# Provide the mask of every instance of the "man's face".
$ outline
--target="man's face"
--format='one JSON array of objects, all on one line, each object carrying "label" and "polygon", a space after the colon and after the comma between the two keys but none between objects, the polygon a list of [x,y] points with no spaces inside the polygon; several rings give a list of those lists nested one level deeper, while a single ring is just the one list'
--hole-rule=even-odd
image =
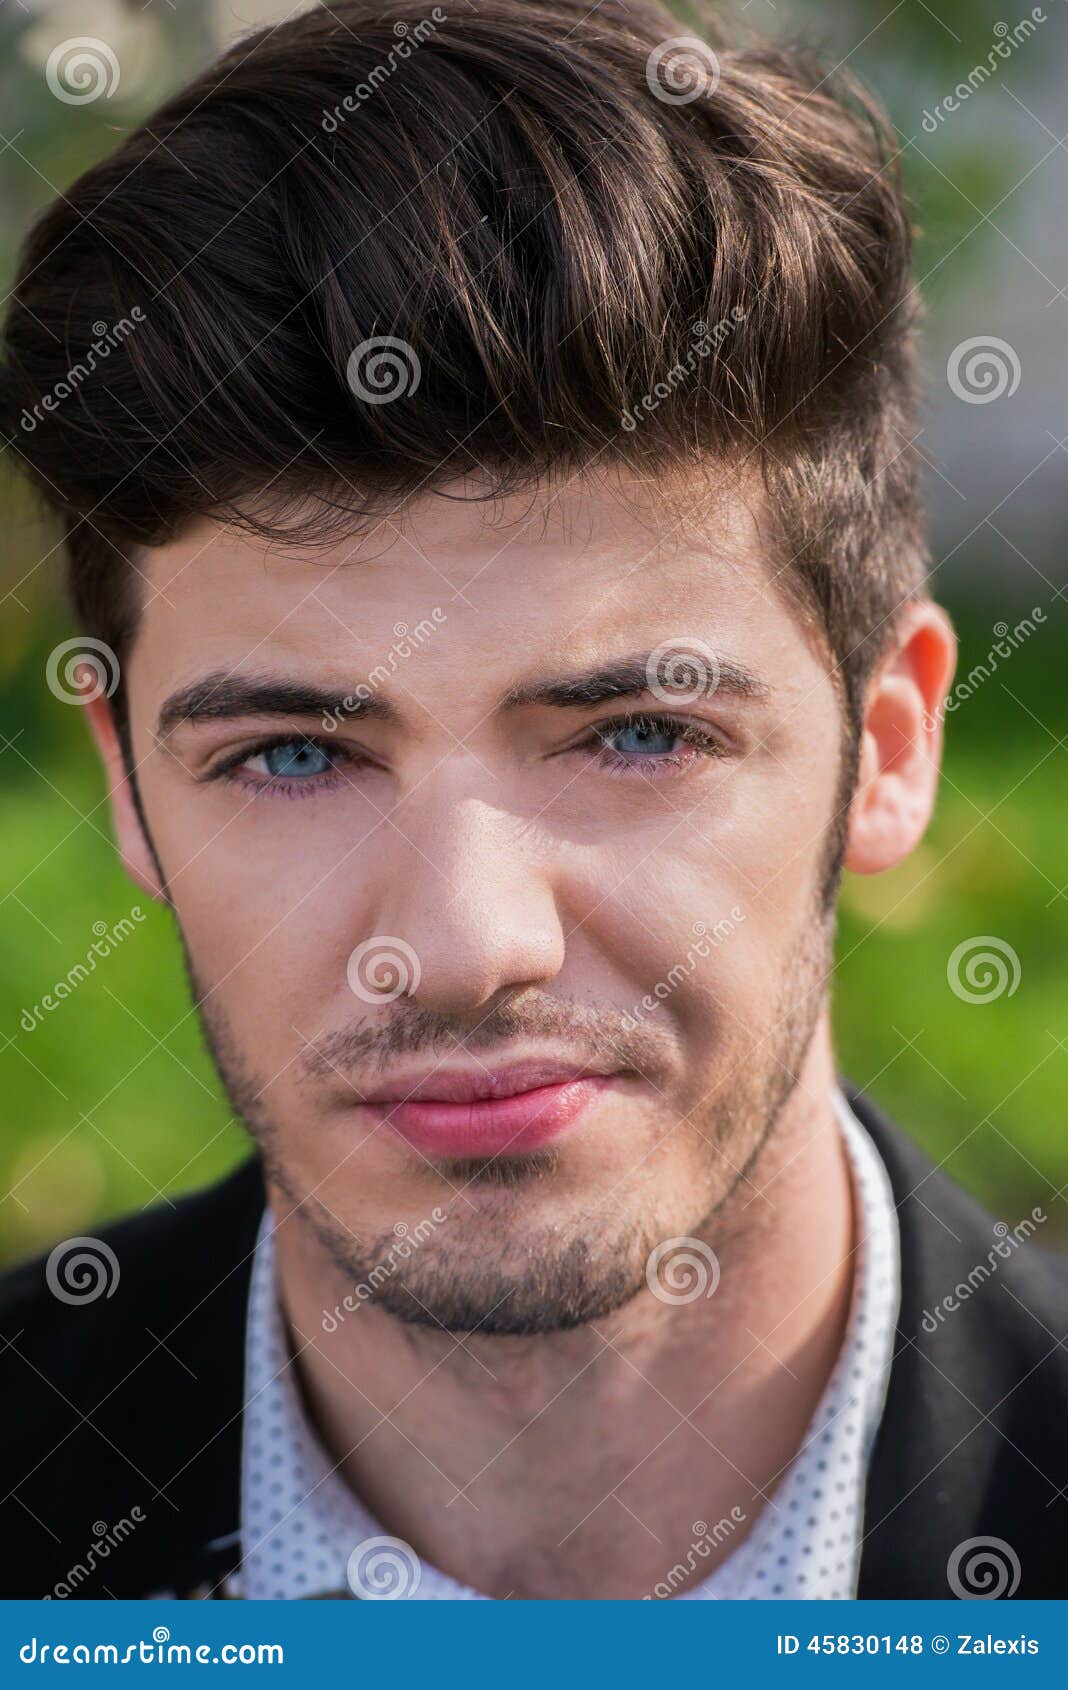
[{"label": "man's face", "polygon": [[379,1302],[401,1315],[486,1330],[537,1330],[591,1318],[622,1303],[644,1284],[648,1253],[660,1241],[708,1232],[795,1085],[821,1005],[829,935],[818,911],[838,785],[842,724],[828,665],[775,581],[754,502],[603,474],[495,505],[427,496],[362,540],[296,556],[206,524],[149,557],[142,623],[126,668],[136,776],[156,857],[183,936],[207,1034],[234,1103],[263,1146],[276,1210],[300,1206],[313,1238],[356,1283],[374,1271]]}]

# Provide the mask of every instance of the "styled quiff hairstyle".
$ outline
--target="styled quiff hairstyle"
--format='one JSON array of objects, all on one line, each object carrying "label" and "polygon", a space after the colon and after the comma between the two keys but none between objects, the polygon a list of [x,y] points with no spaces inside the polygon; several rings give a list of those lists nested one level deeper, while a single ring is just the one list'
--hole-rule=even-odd
[{"label": "styled quiff hairstyle", "polygon": [[[612,459],[657,475],[715,460],[758,464],[776,526],[774,563],[823,632],[837,667],[850,724],[896,608],[922,584],[925,557],[917,502],[908,221],[893,166],[893,133],[869,98],[804,52],[751,43],[715,15],[703,27],[710,51],[667,45],[693,26],[641,0],[468,0],[454,11],[405,0],[334,0],[240,42],[83,176],[43,214],[27,240],[0,351],[0,417],[5,437],[65,526],[75,609],[83,630],[123,652],[137,623],[137,549],[162,543],[196,515],[216,515],[269,537],[307,541],[353,533],[409,497],[471,476],[502,494]],[[363,343],[387,336],[403,345],[369,354]]]}]

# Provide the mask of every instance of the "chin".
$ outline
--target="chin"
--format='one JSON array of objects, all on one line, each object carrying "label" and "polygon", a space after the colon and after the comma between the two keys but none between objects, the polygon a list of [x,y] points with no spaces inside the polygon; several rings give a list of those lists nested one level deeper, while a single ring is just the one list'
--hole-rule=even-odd
[{"label": "chin", "polygon": [[639,1294],[645,1284],[644,1260],[595,1261],[585,1240],[578,1239],[551,1257],[526,1258],[521,1271],[509,1271],[506,1265],[472,1262],[469,1254],[463,1264],[427,1263],[422,1271],[393,1280],[379,1288],[373,1301],[382,1311],[408,1324],[458,1334],[522,1337],[574,1330],[613,1314]]},{"label": "chin", "polygon": [[391,1223],[385,1214],[374,1223],[348,1226],[314,1196],[294,1205],[316,1253],[327,1260],[340,1292],[366,1287],[359,1300],[407,1324],[449,1332],[520,1336],[570,1330],[607,1316],[632,1300],[645,1287],[648,1256],[661,1233],[648,1237],[646,1226],[616,1212],[609,1225],[589,1213],[590,1205],[563,1200],[546,1185],[539,1203],[526,1182],[546,1178],[547,1168],[508,1168],[512,1159],[466,1170],[469,1183],[467,1198],[453,1198],[427,1213],[438,1217],[435,1225],[419,1219],[419,1205],[406,1205],[406,1220]]}]

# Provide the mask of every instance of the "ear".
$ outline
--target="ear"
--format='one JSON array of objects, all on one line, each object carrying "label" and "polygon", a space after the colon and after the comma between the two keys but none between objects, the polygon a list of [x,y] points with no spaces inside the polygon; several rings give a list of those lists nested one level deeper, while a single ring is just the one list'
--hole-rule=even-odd
[{"label": "ear", "polygon": [[127,874],[152,898],[163,903],[169,902],[151,847],[143,829],[135,800],[133,784],[127,771],[115,715],[110,700],[102,695],[87,698],[83,704],[92,734],[104,767],[116,840],[123,866]]},{"label": "ear", "polygon": [[908,605],[899,613],[891,650],[869,684],[865,703],[857,785],[850,811],[845,867],[852,872],[872,875],[897,865],[918,845],[932,815],[941,763],[943,705],[956,663],[956,640],[949,618],[939,606],[926,599]]}]

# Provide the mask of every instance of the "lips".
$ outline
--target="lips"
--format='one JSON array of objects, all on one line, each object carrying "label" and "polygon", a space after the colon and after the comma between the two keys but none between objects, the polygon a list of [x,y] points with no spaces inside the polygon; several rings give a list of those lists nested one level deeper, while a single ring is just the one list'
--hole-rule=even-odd
[{"label": "lips", "polygon": [[527,1062],[500,1069],[435,1070],[392,1081],[368,1096],[360,1107],[423,1154],[434,1156],[486,1156],[532,1150],[551,1141],[576,1123],[617,1075],[600,1073],[557,1062]]}]

